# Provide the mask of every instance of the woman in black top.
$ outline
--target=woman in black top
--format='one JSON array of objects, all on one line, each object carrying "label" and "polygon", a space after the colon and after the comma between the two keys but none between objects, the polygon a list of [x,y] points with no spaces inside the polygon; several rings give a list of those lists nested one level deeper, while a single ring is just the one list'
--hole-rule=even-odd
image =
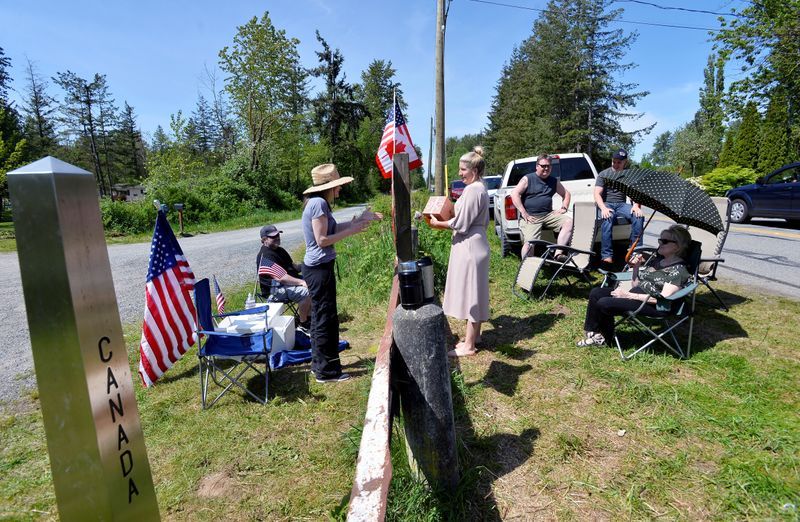
[{"label": "woman in black top", "polygon": [[594,288],[590,294],[584,326],[585,338],[577,342],[577,346],[590,346],[608,344],[614,337],[615,316],[638,309],[644,301],[648,302],[644,310],[646,314],[657,314],[655,296],[668,297],[681,289],[690,277],[684,260],[691,238],[687,229],[679,225],[673,225],[660,233],[658,252],[659,259],[655,266],[641,271],[640,267],[644,258],[640,255],[634,256],[630,262],[633,270],[632,279],[632,286],[630,290],[607,287]]}]

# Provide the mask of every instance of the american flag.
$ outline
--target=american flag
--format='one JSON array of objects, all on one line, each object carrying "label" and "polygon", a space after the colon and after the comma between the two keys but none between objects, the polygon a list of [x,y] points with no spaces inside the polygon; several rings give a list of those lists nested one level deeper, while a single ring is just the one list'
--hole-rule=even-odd
[{"label": "american flag", "polygon": [[216,305],[218,314],[224,314],[225,310],[225,302],[226,304],[225,298],[219,286],[215,275],[213,275],[213,279],[216,298]]},{"label": "american flag", "polygon": [[278,280],[287,275],[286,270],[278,264],[272,260],[264,257],[262,257],[258,271],[258,275],[265,275],[270,277],[276,280]]},{"label": "american flag", "polygon": [[195,281],[194,275],[163,212],[159,211],[152,240],[148,272],[146,280],[146,302],[140,347],[139,374],[145,387],[149,387],[164,373],[196,342],[195,308],[190,294]]},{"label": "american flag", "polygon": [[381,140],[376,156],[376,163],[384,178],[391,178],[392,174],[392,159],[395,152],[407,152],[409,156],[409,171],[422,166],[422,161],[418,156],[412,142],[407,125],[396,100],[395,99],[393,108],[389,112],[386,125]]}]

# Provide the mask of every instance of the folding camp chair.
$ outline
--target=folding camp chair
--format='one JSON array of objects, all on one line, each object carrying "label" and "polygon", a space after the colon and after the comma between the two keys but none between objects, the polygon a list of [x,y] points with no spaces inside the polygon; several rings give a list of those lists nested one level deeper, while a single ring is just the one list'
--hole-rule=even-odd
[{"label": "folding camp chair", "polygon": [[[262,404],[266,403],[268,398],[269,366],[268,356],[271,349],[273,330],[267,327],[265,312],[264,330],[253,333],[236,333],[216,331],[211,309],[211,297],[208,278],[195,282],[195,298],[197,331],[200,342],[198,353],[200,372],[201,400],[203,409],[210,408],[233,387],[237,387]],[[264,394],[263,398],[246,387],[242,380],[249,370],[255,371],[256,377],[264,376]],[[212,401],[208,402],[209,380],[223,389]],[[223,315],[232,316],[253,313],[252,309]],[[260,363],[264,363],[264,371],[256,366]]]},{"label": "folding camp chair", "polygon": [[[544,298],[554,281],[559,277],[564,277],[570,285],[574,284],[572,277],[591,282],[589,275],[592,260],[596,226],[596,210],[593,202],[576,202],[573,207],[573,234],[570,246],[559,245],[541,240],[530,241],[529,255],[522,259],[514,282],[512,286],[512,292],[519,297],[529,299],[534,293],[534,287],[541,274],[543,279],[547,278],[547,274],[551,274],[539,298]],[[540,257],[532,255],[536,246],[542,246],[546,249]],[[556,251],[562,251],[566,257],[560,261],[556,259]],[[524,294],[519,292],[518,288],[524,290]]]},{"label": "folding camp chair", "polygon": [[[657,296],[656,314],[649,315],[645,309],[646,301],[637,310],[625,312],[622,317],[615,322],[615,343],[623,361],[629,360],[658,341],[681,359],[686,359],[690,357],[693,331],[695,304],[695,292],[699,285],[697,271],[701,256],[701,247],[698,241],[692,240],[686,257],[686,263],[688,271],[692,275],[687,283],[677,292],[666,298]],[[627,324],[633,325],[639,331],[650,335],[651,339],[626,355],[619,339],[618,328]],[[683,347],[675,334],[675,329],[688,321],[688,333],[686,347]],[[606,278],[606,282],[617,281],[621,282],[630,281],[633,272],[620,272]]]},{"label": "folding camp chair", "polygon": [[723,197],[713,197],[712,199],[719,212],[723,222],[724,227],[722,231],[715,235],[705,230],[695,227],[690,228],[693,239],[698,240],[702,246],[702,251],[707,253],[712,252],[711,256],[701,258],[698,269],[698,281],[708,288],[723,308],[728,312],[729,309],[717,292],[711,287],[710,282],[717,280],[716,275],[718,264],[725,261],[720,256],[727,237],[730,225],[730,199]]}]

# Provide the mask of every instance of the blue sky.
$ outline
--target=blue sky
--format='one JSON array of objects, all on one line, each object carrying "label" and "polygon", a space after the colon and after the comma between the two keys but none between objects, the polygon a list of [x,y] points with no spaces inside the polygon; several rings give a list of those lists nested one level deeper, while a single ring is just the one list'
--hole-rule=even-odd
[{"label": "blue sky", "polygon": [[[32,60],[41,74],[49,78],[68,69],[87,79],[95,73],[106,74],[109,87],[120,107],[126,101],[135,108],[141,130],[149,137],[159,123],[168,131],[169,115],[183,109],[184,115],[192,112],[199,92],[209,98],[202,81],[204,67],[216,69],[218,50],[231,43],[237,27],[268,10],[274,25],[300,41],[301,61],[308,67],[316,65],[316,28],[332,47],[342,50],[348,79],[355,83],[372,59],[392,60],[409,107],[406,115],[414,142],[423,149],[423,161],[427,163],[430,119],[434,112],[434,88],[435,0],[411,0],[396,2],[340,0],[277,0],[257,2],[243,0],[109,1],[0,0],[1,45],[12,62],[13,88],[24,91],[26,58]],[[484,130],[498,78],[514,47],[528,37],[539,12],[465,0],[453,0],[449,13],[445,56],[446,136],[458,136]],[[703,70],[712,48],[707,32],[632,24],[622,21],[614,26],[640,34],[629,52],[627,60],[639,65],[621,78],[651,92],[634,109],[645,114],[638,122],[623,124],[630,129],[657,122],[654,130],[632,153],[637,158],[651,149],[654,136],[687,122],[696,111]],[[627,1],[615,4],[625,9],[622,20],[712,28],[718,27],[716,16],[660,9]],[[727,12],[731,6],[740,7],[740,0],[654,0],[661,5]],[[498,0],[500,3],[542,10],[546,0]],[[51,81],[51,94],[59,93]]]}]

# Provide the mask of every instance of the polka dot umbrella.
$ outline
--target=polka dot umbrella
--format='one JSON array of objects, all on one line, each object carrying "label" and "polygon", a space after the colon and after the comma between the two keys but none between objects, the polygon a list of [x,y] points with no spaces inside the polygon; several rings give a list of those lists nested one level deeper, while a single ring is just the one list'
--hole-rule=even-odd
[{"label": "polka dot umbrella", "polygon": [[679,223],[703,229],[715,234],[723,230],[722,218],[712,200],[702,189],[676,174],[645,169],[628,169],[621,172],[613,172],[605,178],[606,185],[622,192],[633,201],[662,213]]}]

